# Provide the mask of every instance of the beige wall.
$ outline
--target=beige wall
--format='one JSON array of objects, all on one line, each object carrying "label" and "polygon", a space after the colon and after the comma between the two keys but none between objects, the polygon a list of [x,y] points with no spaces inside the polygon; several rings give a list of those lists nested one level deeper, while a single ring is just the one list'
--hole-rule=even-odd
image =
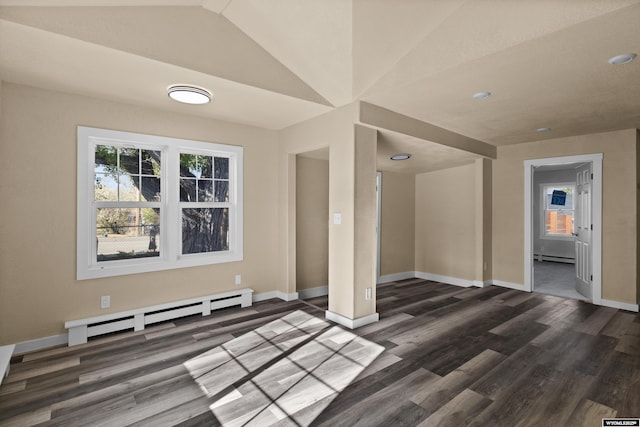
[{"label": "beige wall", "polygon": [[474,280],[476,264],[476,220],[474,214],[476,210],[476,164],[464,166],[416,175],[415,196],[415,271],[469,280]]},{"label": "beige wall", "polygon": [[636,295],[637,301],[640,305],[640,130],[636,130],[636,205],[636,280],[637,290]]},{"label": "beige wall", "polygon": [[[353,124],[357,117],[357,104],[351,104],[331,111],[328,113],[281,130],[279,134],[278,165],[278,205],[280,212],[278,223],[282,233],[279,237],[278,244],[278,251],[281,255],[279,263],[279,277],[287,293],[294,293],[296,289],[296,182],[296,154],[307,152],[323,148],[330,147],[330,156],[332,150],[336,150],[352,143],[354,136]],[[343,160],[339,155],[337,159],[341,165]],[[338,165],[334,163],[334,170]]]},{"label": "beige wall", "polygon": [[329,161],[298,156],[296,167],[296,276],[297,290],[308,289],[328,285],[328,233],[329,211]]},{"label": "beige wall", "polygon": [[475,278],[476,282],[486,282],[492,280],[492,200],[493,196],[492,171],[493,161],[485,158],[481,158],[475,160],[476,180],[476,202],[475,206],[476,228],[476,251],[475,255],[476,259]]},{"label": "beige wall", "polygon": [[[368,127],[355,124],[354,129],[354,155],[355,159],[353,167],[354,179],[354,214],[352,219],[354,226],[353,258],[354,266],[354,299],[353,318],[360,318],[376,313],[376,272],[377,250],[376,223],[377,204],[376,193],[376,178],[377,130]],[[333,226],[335,234],[340,234],[340,226]],[[336,256],[335,245],[329,259]],[[370,292],[369,300],[365,298],[367,288]],[[331,296],[329,308],[331,310]]]},{"label": "beige wall", "polygon": [[381,276],[397,273],[414,271],[415,253],[415,201],[416,197],[415,186],[415,175],[382,171],[381,198],[381,213],[380,272]]},{"label": "beige wall", "polygon": [[622,131],[588,135],[499,147],[498,157],[493,166],[493,279],[519,284],[524,284],[524,216],[523,209],[524,169],[523,160],[595,153],[603,153],[603,200],[602,295],[604,299],[634,304],[637,303],[637,274],[636,259],[637,241],[636,169],[637,145],[636,129]]},{"label": "beige wall", "polygon": [[[63,321],[234,289],[234,274],[242,274],[242,287],[251,287],[257,292],[284,290],[278,276],[278,211],[277,201],[278,179],[277,136],[275,132],[222,122],[10,84],[2,83],[0,130],[0,241],[0,344],[19,342],[63,333]],[[244,146],[244,261],[239,262],[83,281],[76,281],[76,129],[80,125],[239,145]],[[100,295],[111,295],[111,309],[100,310]]]},{"label": "beige wall", "polygon": [[[342,212],[344,224],[333,226],[333,242],[328,243],[336,280],[332,293],[332,310],[351,318],[369,315],[376,307],[362,295],[371,275],[372,203],[375,147],[375,131],[355,125],[358,109],[353,104],[276,133],[251,127],[5,83],[0,87],[0,282],[0,344],[19,342],[63,333],[63,321],[234,289],[234,275],[241,273],[244,287],[252,287],[257,293],[276,290],[287,293],[296,291],[296,153],[329,146],[331,159],[329,171],[329,213]],[[244,261],[240,262],[83,281],[75,281],[76,211],[76,127],[81,125],[244,146]],[[478,248],[492,245],[489,274],[493,279],[523,284],[523,161],[527,159],[604,152],[603,171],[603,299],[636,304],[640,290],[638,278],[638,195],[638,132],[629,130],[501,147],[498,151],[498,160],[416,175],[412,199],[410,178],[388,174],[383,179],[383,220],[409,226],[397,233],[383,224],[382,274],[414,270],[473,281],[478,273]],[[492,210],[478,203],[480,185],[476,181],[491,172],[491,188],[480,200],[492,200]],[[100,295],[111,295],[111,309],[100,310]],[[489,225],[470,214],[479,210],[493,219]],[[483,230],[493,238],[477,242],[480,224]],[[388,210],[404,201],[414,208]],[[404,250],[414,233],[415,246]]]},{"label": "beige wall", "polygon": [[375,130],[357,125],[358,102],[337,109],[327,114],[295,125],[281,131],[279,156],[282,167],[279,173],[279,205],[284,213],[280,218],[281,229],[286,230],[279,243],[280,253],[285,255],[281,260],[281,276],[288,293],[295,292],[296,286],[295,197],[295,154],[329,146],[330,161],[329,174],[329,214],[342,213],[342,223],[338,225],[329,224],[329,310],[348,319],[354,319],[372,314],[375,310],[375,289],[372,300],[364,300],[364,288],[369,287],[375,288],[375,161],[377,134]]}]

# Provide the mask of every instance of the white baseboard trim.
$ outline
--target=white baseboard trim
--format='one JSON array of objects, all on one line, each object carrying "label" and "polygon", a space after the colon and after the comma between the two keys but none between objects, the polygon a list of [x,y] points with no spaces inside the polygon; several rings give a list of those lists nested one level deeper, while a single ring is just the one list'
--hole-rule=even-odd
[{"label": "white baseboard trim", "polygon": [[339,314],[327,310],[325,313],[325,318],[329,320],[351,329],[355,329],[369,324],[374,323],[379,321],[379,314],[377,313],[355,319],[350,319]]},{"label": "white baseboard trim", "polygon": [[15,346],[14,355],[17,355],[53,347],[61,345],[68,345],[68,336],[67,332],[62,334],[17,343]]},{"label": "white baseboard trim", "polygon": [[329,295],[328,294],[328,286],[323,286],[319,287],[298,290],[298,294],[300,299],[306,299]]},{"label": "white baseboard trim", "polygon": [[299,299],[298,292],[290,293],[288,294],[284,292],[280,291],[270,291],[252,295],[252,301],[257,302],[277,298],[286,301],[291,301]]},{"label": "white baseboard trim", "polygon": [[639,304],[633,304],[615,301],[611,300],[601,299],[601,303],[600,305],[618,309],[630,311],[635,312],[639,312]]},{"label": "white baseboard trim", "polygon": [[299,298],[299,294],[298,292],[288,293],[289,294],[280,291],[276,291],[277,297],[285,301],[289,301],[298,300]]},{"label": "white baseboard trim", "polygon": [[497,280],[490,280],[491,284],[502,287],[518,290],[525,291],[524,286],[523,284],[519,284],[508,282]]},{"label": "white baseboard trim", "polygon": [[490,280],[482,281],[478,281],[474,280],[473,282],[473,286],[481,288],[487,287],[493,285],[493,282]]},{"label": "white baseboard trim", "polygon": [[456,278],[429,273],[421,272],[415,272],[415,277],[426,280],[428,280],[464,287],[471,287],[475,285],[473,280]]},{"label": "white baseboard trim", "polygon": [[383,284],[402,280],[411,279],[417,277],[415,271],[408,271],[406,272],[397,273],[380,276],[379,281],[378,279],[378,284]]},{"label": "white baseboard trim", "polygon": [[270,292],[266,292],[255,294],[255,292],[252,296],[252,301],[254,302],[258,302],[270,299],[279,298],[276,292],[277,291],[268,291]]}]

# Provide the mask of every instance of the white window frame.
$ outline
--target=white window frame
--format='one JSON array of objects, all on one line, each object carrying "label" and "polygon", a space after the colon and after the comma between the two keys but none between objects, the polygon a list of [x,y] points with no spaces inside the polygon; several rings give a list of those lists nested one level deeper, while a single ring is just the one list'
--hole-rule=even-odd
[{"label": "white window frame", "polygon": [[[212,264],[243,261],[243,148],[238,146],[95,128],[78,126],[77,131],[78,156],[77,163],[77,279],[81,280]],[[94,199],[95,161],[95,145],[108,145],[123,146],[157,150],[162,152],[160,218],[160,240],[159,247],[160,255],[156,257],[97,262],[95,243],[96,217],[96,205]],[[182,214],[179,193],[179,156],[181,152],[192,153],[229,158],[229,202],[223,205],[229,208],[229,249],[225,251],[181,255]]]},{"label": "white window frame", "polygon": [[[573,240],[574,238],[573,234],[548,234],[546,230],[546,219],[547,203],[545,195],[546,188],[551,187],[569,187],[573,188],[574,196],[576,191],[576,182],[564,182],[558,183],[552,182],[550,183],[541,183],[540,186],[541,207],[540,216],[540,238],[548,240]],[[573,199],[573,209],[571,209],[574,213],[574,222],[575,220],[575,199]]]}]

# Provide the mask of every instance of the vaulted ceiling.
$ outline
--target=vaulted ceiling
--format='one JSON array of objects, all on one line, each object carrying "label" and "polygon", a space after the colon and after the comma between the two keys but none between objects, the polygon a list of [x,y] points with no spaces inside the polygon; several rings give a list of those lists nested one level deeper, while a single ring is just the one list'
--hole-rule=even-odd
[{"label": "vaulted ceiling", "polygon": [[[7,81],[275,129],[281,129],[359,99],[493,145],[501,145],[627,128],[640,128],[640,58],[628,64],[611,66],[606,60],[616,55],[640,51],[640,0],[134,0],[0,0],[0,78]],[[215,102],[197,107],[173,103],[166,95],[167,86],[185,82],[211,89]],[[488,99],[476,100],[471,96],[480,90],[493,93]],[[548,133],[535,132],[542,127],[552,128]]]}]

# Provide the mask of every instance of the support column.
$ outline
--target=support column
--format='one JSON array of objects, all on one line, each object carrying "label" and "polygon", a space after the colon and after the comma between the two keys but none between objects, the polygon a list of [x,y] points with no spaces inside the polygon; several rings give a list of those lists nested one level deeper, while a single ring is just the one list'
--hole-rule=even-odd
[{"label": "support column", "polygon": [[475,160],[476,174],[475,178],[476,186],[476,195],[475,214],[476,222],[475,227],[476,231],[475,246],[475,262],[474,285],[481,287],[488,285],[492,275],[492,165],[491,160],[486,158],[481,158]]},{"label": "support column", "polygon": [[353,141],[330,145],[330,215],[329,238],[329,309],[326,313],[326,318],[353,329],[379,320],[376,310],[376,284],[375,279],[376,257],[376,233],[375,229],[376,213],[376,168],[377,130],[355,124]]}]

